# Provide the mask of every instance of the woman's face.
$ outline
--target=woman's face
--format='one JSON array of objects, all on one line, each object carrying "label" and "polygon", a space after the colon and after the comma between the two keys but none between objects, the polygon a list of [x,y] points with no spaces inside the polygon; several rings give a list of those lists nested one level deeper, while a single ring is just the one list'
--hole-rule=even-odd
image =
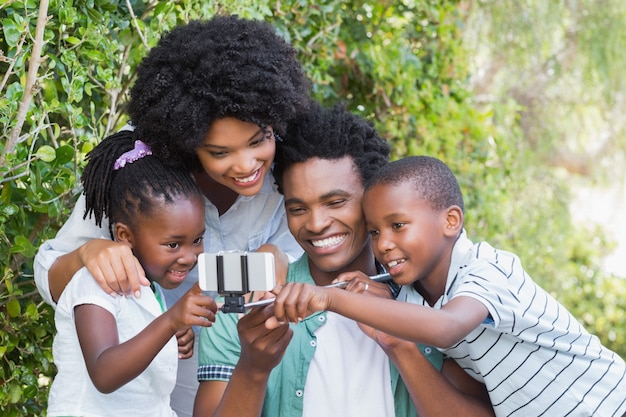
[{"label": "woman's face", "polygon": [[256,124],[228,117],[216,120],[211,124],[205,137],[203,145],[197,150],[197,155],[207,175],[218,183],[223,185],[244,196],[253,196],[260,191],[265,177],[271,168],[275,153],[275,142],[272,127],[268,126],[263,128]]}]

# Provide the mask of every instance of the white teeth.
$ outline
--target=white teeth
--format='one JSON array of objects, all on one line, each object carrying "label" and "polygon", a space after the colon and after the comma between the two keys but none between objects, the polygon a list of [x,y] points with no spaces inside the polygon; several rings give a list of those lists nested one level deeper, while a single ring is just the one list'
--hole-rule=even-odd
[{"label": "white teeth", "polygon": [[395,260],[388,263],[388,268],[392,268],[405,261],[404,259],[399,259],[401,260]]},{"label": "white teeth", "polygon": [[310,240],[314,247],[323,248],[336,245],[343,241],[346,237],[345,233],[344,235],[335,236],[324,239],[318,240]]},{"label": "white teeth", "polygon": [[256,178],[258,170],[257,172],[256,170],[253,174],[247,177],[243,178],[239,178],[235,177],[235,180],[238,182],[243,183],[247,183],[252,181]]}]

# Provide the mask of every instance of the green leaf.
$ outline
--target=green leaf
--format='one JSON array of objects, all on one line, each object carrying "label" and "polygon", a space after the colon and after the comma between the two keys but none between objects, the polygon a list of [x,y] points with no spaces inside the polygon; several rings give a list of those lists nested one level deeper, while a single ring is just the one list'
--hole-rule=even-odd
[{"label": "green leaf", "polygon": [[56,158],[56,154],[55,149],[51,146],[47,145],[43,145],[45,146],[42,146],[37,150],[36,155],[38,157],[42,160],[46,162],[51,162]]},{"label": "green leaf", "polygon": [[28,257],[34,256],[36,249],[30,241],[30,240],[25,237],[21,235],[15,237],[14,243],[10,250],[11,253],[21,253]]},{"label": "green leaf", "polygon": [[9,402],[13,404],[15,404],[19,402],[21,398],[22,392],[21,388],[20,386],[16,384],[12,384],[9,391]]},{"label": "green leaf", "polygon": [[29,318],[35,321],[39,319],[39,312],[35,303],[31,302],[32,303],[29,303],[26,309],[25,315]]},{"label": "green leaf", "polygon": [[19,317],[21,313],[21,307],[19,301],[15,299],[10,299],[6,304],[6,308],[9,315],[11,317],[16,318],[14,317]]},{"label": "green leaf", "polygon": [[74,148],[68,145],[64,145],[56,149],[56,160],[57,164],[61,165],[69,162],[73,160],[74,154]]},{"label": "green leaf", "polygon": [[2,19],[3,31],[7,44],[12,47],[15,47],[21,36],[21,32],[18,28],[15,23],[12,19],[4,18],[6,19]]},{"label": "green leaf", "polygon": [[6,217],[10,217],[14,215],[19,212],[19,208],[17,205],[13,204],[7,204],[9,205],[3,207],[2,210],[2,214],[6,216]]},{"label": "green leaf", "polygon": [[64,39],[64,40],[69,43],[73,45],[76,45],[80,43],[81,41],[82,40],[73,36],[70,36]]}]

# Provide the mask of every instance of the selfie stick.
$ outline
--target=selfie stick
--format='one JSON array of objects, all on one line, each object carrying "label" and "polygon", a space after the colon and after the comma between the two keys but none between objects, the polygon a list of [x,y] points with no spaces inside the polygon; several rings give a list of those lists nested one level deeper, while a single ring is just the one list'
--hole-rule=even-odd
[{"label": "selfie stick", "polygon": [[[244,308],[246,309],[265,306],[270,304],[274,302],[275,298],[270,298],[256,301],[244,304]],[[378,282],[387,282],[391,280],[391,277],[389,273],[384,273],[368,277],[372,280]],[[344,288],[352,281],[341,281],[336,283],[324,286],[323,288]]]}]

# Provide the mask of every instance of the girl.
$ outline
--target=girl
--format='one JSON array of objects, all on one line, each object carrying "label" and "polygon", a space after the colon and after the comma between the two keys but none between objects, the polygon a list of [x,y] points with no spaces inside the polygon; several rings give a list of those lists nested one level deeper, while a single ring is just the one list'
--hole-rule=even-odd
[{"label": "girl", "polygon": [[[279,134],[284,132],[285,123],[309,106],[309,85],[297,60],[295,50],[276,34],[270,24],[221,15],[205,22],[191,22],[164,35],[138,68],[136,83],[132,89],[129,111],[136,132],[165,164],[190,170],[205,197],[205,248],[208,253],[224,250],[272,251],[276,260],[277,281],[286,276],[288,257],[295,260],[302,252],[287,228],[282,197],[276,190],[270,170]],[[82,218],[86,200],[80,197],[72,215],[55,238],[42,244],[35,260],[35,278],[40,292],[46,301],[53,305],[75,272],[84,265],[102,288],[111,293],[140,296],[140,284],[147,285],[141,265],[128,248],[116,242],[100,239],[103,230],[93,222]],[[197,359],[192,356],[194,333],[178,334],[180,355],[193,358],[179,363],[179,382],[171,401],[178,414],[190,416],[198,383],[196,379]],[[195,268],[177,289],[164,291],[167,304],[172,304],[198,280]],[[107,228],[107,219],[103,219],[102,227]]]},{"label": "girl", "polygon": [[193,179],[187,172],[166,167],[152,155],[149,147],[140,141],[134,141],[132,132],[123,131],[102,141],[88,156],[89,160],[82,179],[86,204],[85,217],[93,215],[96,225],[102,225],[103,217],[108,216],[112,240],[132,251],[151,283],[151,287],[141,287],[141,298],[112,297],[98,286],[86,268],[80,268],[59,299],[55,314],[57,332],[53,345],[53,354],[58,371],[51,388],[47,416],[89,415],[94,416],[117,415],[171,416],[176,415],[170,407],[170,394],[175,384],[178,353],[175,332],[193,326],[210,326],[215,319],[216,305],[213,299],[202,294],[197,283],[166,311],[161,299],[161,288],[174,288],[180,285],[196,264],[198,254],[203,251],[204,213],[203,198]]}]

